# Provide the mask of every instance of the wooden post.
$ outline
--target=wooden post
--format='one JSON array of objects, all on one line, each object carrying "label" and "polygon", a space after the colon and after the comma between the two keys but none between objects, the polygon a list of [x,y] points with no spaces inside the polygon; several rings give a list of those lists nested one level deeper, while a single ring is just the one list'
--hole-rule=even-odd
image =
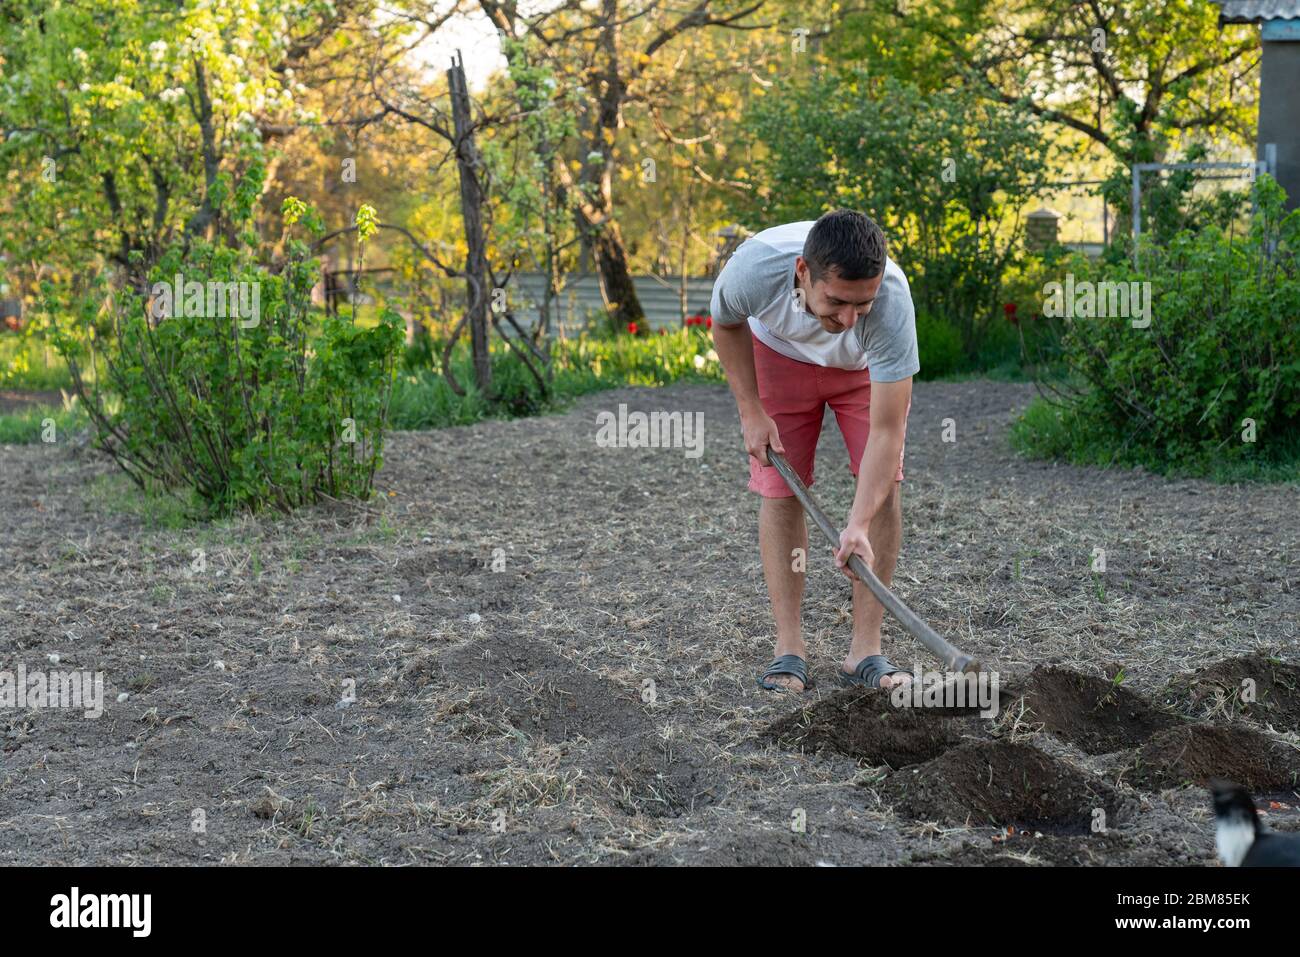
[{"label": "wooden post", "polygon": [[490,293],[482,210],[486,198],[479,176],[482,163],[473,139],[473,125],[470,100],[459,50],[451,67],[447,72],[455,136],[456,157],[459,173],[461,204],[467,247],[466,268],[472,353],[476,382],[484,395],[491,395],[491,369],[488,345],[488,310]]}]

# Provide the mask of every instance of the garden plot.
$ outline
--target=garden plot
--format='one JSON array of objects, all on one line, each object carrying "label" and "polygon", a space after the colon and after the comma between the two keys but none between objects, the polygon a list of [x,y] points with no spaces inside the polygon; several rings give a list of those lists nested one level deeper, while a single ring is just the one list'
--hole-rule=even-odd
[{"label": "garden plot", "polygon": [[[0,859],[7,863],[949,864],[1212,864],[1215,855],[1204,776],[1217,772],[1256,786],[1273,827],[1296,827],[1300,494],[1295,486],[1226,486],[1024,461],[1010,451],[1005,429],[1032,391],[1016,384],[918,383],[908,427],[904,544],[894,587],[921,616],[1002,677],[1000,713],[892,713],[882,695],[834,688],[850,629],[848,588],[820,544],[811,553],[804,619],[816,689],[798,698],[759,691],[754,678],[771,659],[772,636],[733,401],[721,385],[631,389],[589,396],[564,415],[392,436],[375,502],[203,525],[136,497],[108,463],[80,445],[3,448],[0,549],[10,567],[1,580],[0,666],[103,672],[106,710],[98,720],[53,708],[0,710]],[[704,413],[706,443],[698,459],[679,449],[601,449],[594,440],[599,412],[627,408]],[[833,514],[846,510],[853,488],[832,418],[823,437],[815,492]],[[929,664],[922,649],[887,622],[885,647],[900,665]],[[1106,550],[1106,573],[1091,571],[1095,548]],[[957,442],[943,442],[944,419],[955,420]]]}]

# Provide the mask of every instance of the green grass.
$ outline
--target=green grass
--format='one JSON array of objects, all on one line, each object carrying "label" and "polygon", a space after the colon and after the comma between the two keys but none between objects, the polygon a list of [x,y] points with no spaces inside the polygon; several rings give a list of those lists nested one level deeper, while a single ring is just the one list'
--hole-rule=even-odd
[{"label": "green grass", "polygon": [[[712,339],[701,330],[684,328],[661,335],[604,338],[582,337],[552,341],[552,378],[549,395],[544,396],[524,364],[499,341],[492,344],[493,386],[501,401],[489,401],[474,387],[469,348],[462,344],[453,352],[452,371],[467,393],[463,396],[456,395],[441,374],[428,368],[399,372],[390,406],[390,424],[396,429],[426,429],[468,424],[488,418],[507,418],[561,411],[581,395],[624,386],[660,386],[682,381],[724,382],[720,364],[712,356]],[[427,350],[412,350],[417,355]]]},{"label": "green grass", "polygon": [[6,332],[0,335],[0,387],[12,389],[45,390],[64,389],[71,390],[73,383],[66,363],[45,340],[37,336]]},{"label": "green grass", "polygon": [[88,419],[78,407],[60,409],[44,405],[39,405],[13,413],[0,414],[0,444],[30,444],[43,441],[47,420],[52,420],[54,429],[53,435],[56,442],[65,440],[71,433],[87,427]]},{"label": "green grass", "polygon": [[[462,344],[453,352],[452,369],[467,395],[457,396],[440,373],[429,367],[441,350],[437,343],[408,348],[408,367],[396,380],[390,407],[390,424],[397,429],[426,429],[468,424],[488,418],[506,418],[562,411],[581,395],[624,386],[660,386],[680,382],[726,382],[719,362],[709,357],[714,344],[710,335],[700,328],[682,328],[662,335],[601,337],[584,336],[552,342],[553,378],[550,397],[543,398],[523,364],[497,340],[492,345],[494,387],[503,397],[494,405],[474,388],[468,347]],[[1007,334],[991,337],[987,347],[974,360],[953,355],[951,340],[939,347],[933,331],[943,327],[933,324],[921,345],[922,379],[953,381],[977,379],[1018,382],[1031,380],[1019,363],[1019,341],[1011,342]],[[944,349],[941,361],[931,361],[930,349]]]},{"label": "green grass", "polygon": [[1174,478],[1199,478],[1222,484],[1300,482],[1300,436],[1293,436],[1273,448],[1269,457],[1261,455],[1242,459],[1207,457],[1195,462],[1171,463],[1140,455],[1119,453],[1115,442],[1101,439],[1087,421],[1081,420],[1072,410],[1039,398],[1034,401],[1012,426],[1010,437],[1013,448],[1030,458],[1062,461],[1077,465],[1104,467],[1143,467],[1155,473]]},{"label": "green grass", "polygon": [[[713,346],[711,335],[701,327],[681,327],[661,335],[629,336],[587,335],[552,341],[553,374],[549,396],[543,397],[521,361],[499,339],[492,342],[493,380],[501,401],[492,402],[475,389],[468,345],[462,342],[453,352],[452,369],[467,393],[459,397],[442,377],[436,357],[440,355],[440,344],[428,340],[407,349],[403,372],[398,373],[390,406],[390,424],[397,429],[427,429],[469,424],[491,418],[509,418],[563,411],[579,396],[623,386],[662,386],[682,381],[725,382],[719,362],[708,358]],[[944,323],[918,316],[921,341],[922,379],[961,380],[986,377],[1002,381],[1027,381],[1018,361],[1018,340],[1012,341],[1010,327],[996,329],[975,358],[961,356],[958,335]],[[0,387],[31,390],[72,389],[71,377],[65,362],[38,335],[4,334],[0,336]],[[26,411],[0,417],[0,442],[13,444],[40,441],[39,415]],[[55,414],[59,430],[85,421]]]},{"label": "green grass", "polygon": [[148,490],[142,493],[129,477],[119,471],[93,479],[83,490],[87,500],[99,511],[133,515],[141,519],[150,530],[181,530],[204,524],[194,517],[199,507],[197,501],[189,505],[180,498],[159,490]]}]

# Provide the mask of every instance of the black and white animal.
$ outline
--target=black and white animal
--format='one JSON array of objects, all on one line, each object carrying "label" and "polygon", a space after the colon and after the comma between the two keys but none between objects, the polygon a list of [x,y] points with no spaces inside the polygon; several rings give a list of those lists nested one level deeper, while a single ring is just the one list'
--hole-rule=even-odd
[{"label": "black and white animal", "polygon": [[1300,867],[1300,834],[1276,833],[1268,830],[1258,816],[1253,799],[1244,787],[1225,781],[1212,781],[1211,785],[1216,823],[1216,847],[1220,858],[1226,867]]}]

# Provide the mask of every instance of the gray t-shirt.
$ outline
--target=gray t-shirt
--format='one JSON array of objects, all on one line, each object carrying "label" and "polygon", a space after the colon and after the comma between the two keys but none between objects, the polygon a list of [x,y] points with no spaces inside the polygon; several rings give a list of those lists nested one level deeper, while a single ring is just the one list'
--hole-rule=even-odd
[{"label": "gray t-shirt", "polygon": [[891,382],[914,376],[920,369],[915,323],[915,313],[907,279],[894,261],[887,260],[881,287],[869,313],[847,332],[838,334],[825,331],[815,317],[804,311],[795,295],[794,266],[814,221],[805,221],[769,228],[744,241],[721,270],[712,291],[711,312],[714,323],[731,327],[747,321],[754,336],[774,350],[790,358],[826,367],[856,370],[868,369],[872,381]]}]

